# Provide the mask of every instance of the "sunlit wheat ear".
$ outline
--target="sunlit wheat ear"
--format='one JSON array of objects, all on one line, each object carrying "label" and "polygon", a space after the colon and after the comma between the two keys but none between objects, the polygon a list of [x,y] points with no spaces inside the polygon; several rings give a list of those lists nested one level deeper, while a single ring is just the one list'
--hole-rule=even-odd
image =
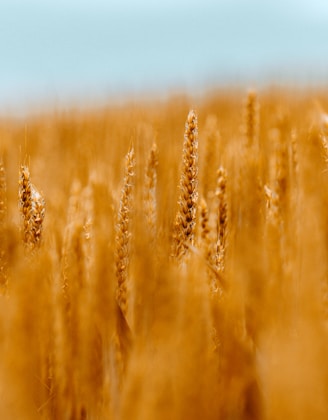
[{"label": "sunlit wheat ear", "polygon": [[189,246],[194,244],[196,213],[198,198],[198,130],[197,117],[195,112],[191,110],[188,115],[185,127],[182,169],[180,181],[180,192],[178,202],[178,208],[175,220],[173,237],[172,256],[179,259],[186,254]]},{"label": "sunlit wheat ear", "polygon": [[144,204],[147,222],[152,240],[154,240],[156,236],[157,214],[157,201],[156,197],[157,191],[157,177],[158,155],[157,147],[155,143],[154,143],[150,151],[146,168],[145,178],[144,195]]},{"label": "sunlit wheat ear", "polygon": [[116,296],[117,302],[124,316],[126,317],[128,308],[127,293],[128,272],[130,260],[129,249],[130,251],[131,225],[131,218],[133,199],[133,194],[135,174],[135,155],[133,146],[132,145],[126,156],[125,169],[122,192],[121,193],[116,227],[115,248],[115,261],[116,269],[117,287]]},{"label": "sunlit wheat ear", "polygon": [[228,215],[227,192],[227,171],[221,166],[217,172],[217,187],[216,191],[217,203],[217,213],[218,217],[217,222],[217,258],[216,260],[217,268],[220,272],[224,271],[225,263],[225,259],[227,240]]},{"label": "sunlit wheat ear", "polygon": [[8,263],[8,256],[6,231],[7,217],[7,191],[6,176],[3,161],[1,156],[0,161],[0,234],[1,238],[0,249],[0,285],[5,287],[7,283],[8,279],[7,267]]},{"label": "sunlit wheat ear", "polygon": [[29,243],[30,239],[30,219],[32,210],[31,195],[32,195],[31,190],[30,174],[28,168],[25,166],[21,166],[20,172],[19,187],[19,201],[20,209],[23,221],[23,239],[25,244]]},{"label": "sunlit wheat ear", "polygon": [[30,181],[30,175],[28,167],[23,164],[20,169],[19,188],[19,201],[20,209],[23,221],[23,240],[25,245],[31,249],[33,249],[39,246],[41,241],[42,227],[45,214],[45,202],[42,196]]},{"label": "sunlit wheat ear", "polygon": [[259,105],[256,90],[250,90],[247,96],[244,108],[243,121],[243,127],[242,127],[246,142],[248,147],[257,147],[259,130]]}]

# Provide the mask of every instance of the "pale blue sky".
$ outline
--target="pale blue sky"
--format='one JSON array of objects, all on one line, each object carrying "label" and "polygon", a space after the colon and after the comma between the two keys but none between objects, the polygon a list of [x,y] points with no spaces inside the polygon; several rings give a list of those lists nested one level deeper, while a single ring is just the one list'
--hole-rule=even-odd
[{"label": "pale blue sky", "polygon": [[0,106],[21,103],[27,104],[31,101],[45,98],[62,101],[72,98],[95,99],[109,96],[154,90],[161,92],[176,88],[199,91],[214,84],[260,84],[265,82],[284,81],[307,83],[328,83],[328,0],[168,0],[164,1],[136,0],[0,0]]}]

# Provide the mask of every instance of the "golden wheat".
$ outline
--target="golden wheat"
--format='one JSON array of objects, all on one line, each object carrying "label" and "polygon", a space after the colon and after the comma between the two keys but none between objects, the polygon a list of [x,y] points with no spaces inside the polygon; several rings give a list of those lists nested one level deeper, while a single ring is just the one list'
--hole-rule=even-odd
[{"label": "golden wheat", "polygon": [[23,239],[25,244],[31,248],[34,248],[40,245],[42,229],[42,226],[45,214],[45,202],[43,198],[31,182],[29,170],[27,166],[22,165],[20,170],[19,191],[20,207],[23,220]]},{"label": "golden wheat", "polygon": [[[327,391],[328,305],[328,218],[327,124],[324,110],[328,108],[326,92],[297,92],[262,90],[249,92],[242,107],[243,92],[223,92],[196,99],[175,96],[172,100],[104,108],[92,111],[57,113],[26,118],[26,124],[14,119],[0,120],[0,237],[0,337],[0,419],[107,419],[120,420],[183,419],[326,419],[328,415]],[[21,165],[17,153],[23,146],[31,165]],[[43,192],[42,196],[31,183],[29,166],[33,169],[33,179]],[[21,144],[28,124],[28,144]],[[120,161],[128,149],[123,170]],[[197,106],[197,114],[191,110],[191,101]],[[320,106],[312,106],[315,95]],[[17,209],[17,167],[19,171]]]},{"label": "golden wheat", "polygon": [[135,172],[135,155],[133,145],[126,156],[125,171],[123,183],[123,187],[121,193],[119,207],[117,226],[116,243],[116,273],[118,285],[117,288],[117,302],[122,311],[123,314],[126,318],[127,314],[128,303],[127,292],[128,272],[130,257],[129,253],[130,251],[129,243],[130,245],[132,208],[133,202],[133,187]]},{"label": "golden wheat", "polygon": [[178,204],[178,210],[176,216],[174,228],[173,255],[178,259],[185,255],[189,246],[194,244],[196,213],[198,197],[198,133],[197,118],[194,111],[190,111],[188,115],[185,130],[183,150],[183,163],[180,181],[180,192]]}]

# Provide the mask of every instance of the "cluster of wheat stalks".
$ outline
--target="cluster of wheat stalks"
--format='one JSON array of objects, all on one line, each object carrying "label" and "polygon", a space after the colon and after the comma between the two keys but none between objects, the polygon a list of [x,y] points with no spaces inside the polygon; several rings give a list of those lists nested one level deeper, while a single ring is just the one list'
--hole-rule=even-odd
[{"label": "cluster of wheat stalks", "polygon": [[0,419],[24,419],[325,419],[328,415],[328,301],[328,180],[327,169],[328,151],[327,96],[316,93],[270,91],[259,94],[251,90],[247,95],[223,92],[195,101],[196,110],[190,106],[191,100],[178,96],[165,102],[144,102],[90,111],[57,112],[24,120],[4,119],[0,120],[0,142],[2,158],[0,165]]}]

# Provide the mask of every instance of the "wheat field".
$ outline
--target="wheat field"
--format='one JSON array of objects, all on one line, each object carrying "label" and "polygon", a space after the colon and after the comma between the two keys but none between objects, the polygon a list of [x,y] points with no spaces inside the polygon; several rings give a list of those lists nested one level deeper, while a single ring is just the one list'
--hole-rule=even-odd
[{"label": "wheat field", "polygon": [[56,110],[19,118],[0,118],[0,418],[5,420],[46,419],[70,420],[85,419],[163,420],[186,419],[327,419],[328,413],[328,116],[328,96],[325,92],[281,89],[218,91],[200,98],[177,95],[165,100],[143,100],[89,110]]}]

